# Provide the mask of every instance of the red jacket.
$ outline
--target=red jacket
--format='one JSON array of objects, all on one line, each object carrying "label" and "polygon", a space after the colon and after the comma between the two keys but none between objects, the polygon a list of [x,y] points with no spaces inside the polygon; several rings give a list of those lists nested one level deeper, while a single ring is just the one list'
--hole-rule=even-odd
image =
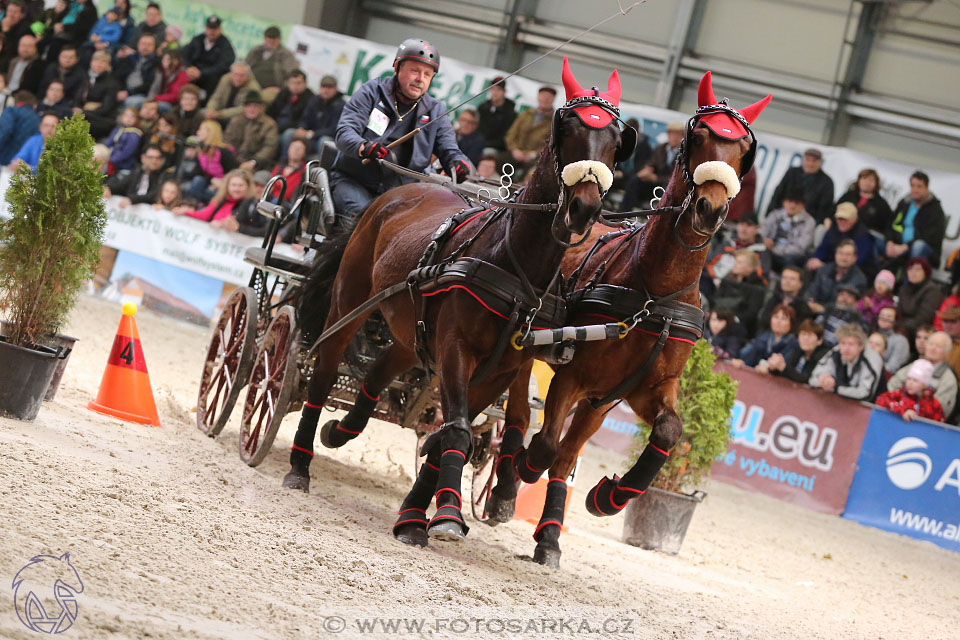
[{"label": "red jacket", "polygon": [[[286,182],[285,201],[290,201],[297,188],[302,181],[304,176],[305,166],[301,164],[298,168],[285,177]],[[283,171],[287,165],[282,163],[276,165],[271,173],[271,177],[279,175],[283,175]],[[279,197],[282,188],[282,184],[278,181],[274,186],[272,196],[276,198]]]},{"label": "red jacket", "polygon": [[883,393],[876,399],[876,404],[902,416],[908,409],[913,409],[919,417],[939,422],[943,422],[945,418],[941,405],[934,395],[931,389],[926,390],[919,398],[906,392],[905,387],[901,387],[900,389]]},{"label": "red jacket", "polygon": [[241,201],[226,198],[218,204],[215,200],[202,209],[194,211],[187,211],[183,215],[208,222],[224,219],[232,215],[234,207]]},{"label": "red jacket", "polygon": [[190,80],[185,70],[179,69],[172,78],[164,75],[161,80],[160,93],[152,98],[157,102],[161,102],[171,104],[177,104],[179,99],[179,92],[182,87],[190,82]]},{"label": "red jacket", "polygon": [[950,295],[942,302],[933,321],[933,325],[937,331],[943,331],[942,321],[940,315],[942,313],[950,306],[960,306],[960,296],[954,295]]}]

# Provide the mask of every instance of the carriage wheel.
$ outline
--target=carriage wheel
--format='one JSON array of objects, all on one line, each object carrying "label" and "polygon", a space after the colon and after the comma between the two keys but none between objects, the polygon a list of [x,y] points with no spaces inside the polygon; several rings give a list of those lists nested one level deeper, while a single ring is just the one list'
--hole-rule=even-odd
[{"label": "carriage wheel", "polygon": [[503,421],[498,421],[491,433],[489,444],[486,455],[474,462],[471,490],[471,506],[473,517],[480,522],[485,521],[489,518],[485,511],[485,505],[496,482],[496,462],[499,456],[499,449],[505,427]]},{"label": "carriage wheel", "polygon": [[252,364],[256,341],[257,310],[254,292],[250,287],[240,287],[232,293],[218,319],[208,350],[200,382],[197,406],[197,425],[200,431],[211,437],[218,435],[226,424],[242,389],[246,384]]},{"label": "carriage wheel", "polygon": [[297,371],[299,350],[294,311],[292,307],[286,306],[281,309],[268,327],[254,363],[246,396],[239,438],[239,452],[241,459],[250,466],[257,466],[268,454],[283,419],[289,408],[292,394],[297,385]]}]

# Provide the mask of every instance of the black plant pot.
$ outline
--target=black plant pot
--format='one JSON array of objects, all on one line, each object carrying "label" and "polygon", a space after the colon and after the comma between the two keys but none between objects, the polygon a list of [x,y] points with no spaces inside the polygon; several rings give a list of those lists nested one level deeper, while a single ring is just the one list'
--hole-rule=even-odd
[{"label": "black plant pot", "polygon": [[0,362],[4,363],[0,370],[0,414],[9,415],[22,420],[32,420],[36,418],[60,358],[56,350],[48,347],[40,346],[36,349],[30,349],[13,345],[6,342],[5,338],[0,337]]},{"label": "black plant pot", "polygon": [[[44,398],[45,402],[53,400],[58,390],[60,383],[74,346],[79,339],[63,334],[58,333],[56,334],[47,334],[43,340],[44,344],[51,347],[58,352],[58,362],[48,389]],[[13,327],[12,323],[3,320],[0,324],[0,337],[11,335]]]},{"label": "black plant pot", "polygon": [[706,495],[703,491],[696,491],[691,495],[669,492],[650,487],[644,493],[630,501],[625,511],[625,518],[622,535],[622,540],[630,545],[676,555],[679,551],[696,507]]}]

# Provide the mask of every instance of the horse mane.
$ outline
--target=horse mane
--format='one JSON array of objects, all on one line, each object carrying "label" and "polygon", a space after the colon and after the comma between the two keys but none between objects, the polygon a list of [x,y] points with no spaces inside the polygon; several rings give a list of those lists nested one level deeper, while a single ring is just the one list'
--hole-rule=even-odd
[{"label": "horse mane", "polygon": [[536,165],[530,170],[524,191],[520,198],[521,203],[538,203],[557,202],[559,195],[559,184],[554,180],[556,171],[556,161],[549,136],[544,144],[538,157]]},{"label": "horse mane", "polygon": [[[678,152],[675,156],[673,170],[663,196],[659,202],[657,208],[661,208],[681,205],[686,196],[686,186],[683,176],[683,168],[680,161],[682,154]],[[671,225],[673,221],[673,215],[658,215],[653,217],[647,222],[639,240],[641,253],[646,247],[647,243],[655,230],[664,225]]]}]

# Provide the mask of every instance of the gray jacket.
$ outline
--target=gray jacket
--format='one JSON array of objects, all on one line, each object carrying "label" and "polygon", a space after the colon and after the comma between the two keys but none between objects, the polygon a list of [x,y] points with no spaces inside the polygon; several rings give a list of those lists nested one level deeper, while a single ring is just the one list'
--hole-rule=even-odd
[{"label": "gray jacket", "polygon": [[806,255],[811,251],[816,223],[813,217],[806,210],[789,217],[785,209],[781,208],[768,212],[758,230],[763,237],[773,239],[775,244],[771,251],[777,256],[792,255]]},{"label": "gray jacket", "polygon": [[[933,373],[932,380],[935,396],[940,403],[945,416],[949,418],[955,406],[958,389],[958,381],[955,373],[948,363],[944,361],[935,366]],[[907,378],[911,366],[907,365],[899,369],[890,379],[887,384],[888,390],[897,390],[903,386]]]},{"label": "gray jacket", "polygon": [[828,374],[836,380],[834,394],[861,401],[873,401],[883,369],[882,357],[870,348],[866,347],[856,362],[851,365],[843,363],[839,351],[839,347],[835,347],[824,356],[813,370],[809,383],[810,387],[819,388],[819,377],[823,374]]},{"label": "gray jacket", "polygon": [[885,369],[891,374],[895,374],[902,367],[907,363],[910,357],[910,348],[909,343],[906,337],[890,329],[886,330],[877,330],[887,339],[887,348],[883,357]]}]

